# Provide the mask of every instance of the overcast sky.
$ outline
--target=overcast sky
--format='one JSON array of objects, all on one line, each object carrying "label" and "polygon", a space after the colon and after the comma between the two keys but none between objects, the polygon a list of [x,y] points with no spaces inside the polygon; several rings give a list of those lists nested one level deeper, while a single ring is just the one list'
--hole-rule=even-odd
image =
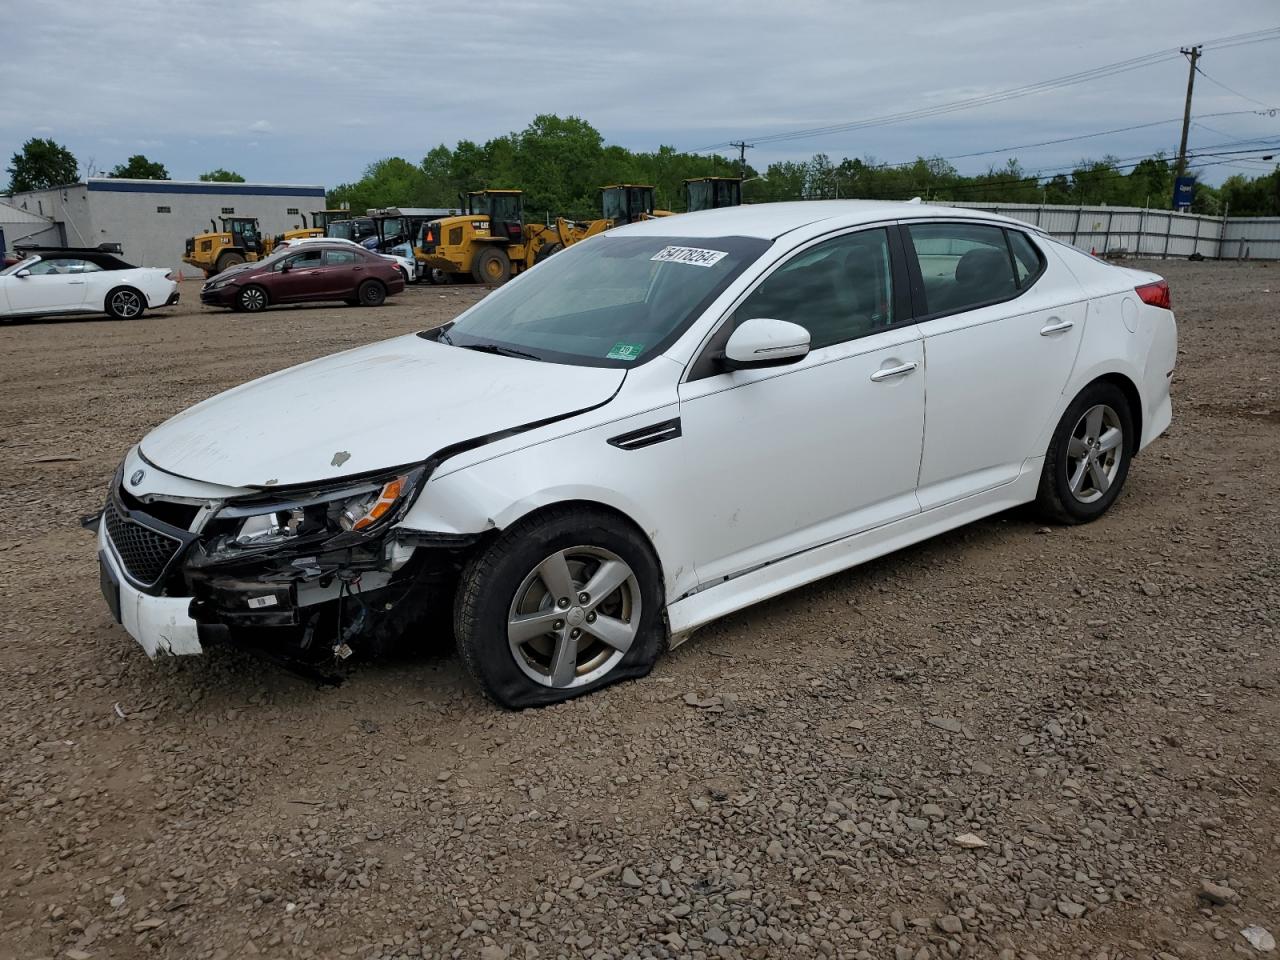
[{"label": "overcast sky", "polygon": [[[523,127],[539,112],[581,116],[612,142],[640,150],[666,144],[685,149],[882,115],[1007,89],[1183,45],[1280,25],[1277,0],[1164,0],[1160,2],[1007,0],[862,0],[805,0],[697,3],[689,0],[491,0],[484,4],[395,3],[388,0],[74,0],[8,7],[0,17],[0,156],[6,161],[31,136],[51,136],[103,172],[135,152],[163,162],[174,179],[191,179],[213,167],[234,169],[252,181],[333,185],[357,178],[367,162],[395,154],[416,162],[435,144],[487,139]],[[1181,117],[1187,65],[1179,58],[1128,73],[936,118],[756,147],[747,154],[754,166],[823,153],[900,162],[921,154],[950,156]],[[1280,40],[1205,52],[1203,71],[1244,97],[1198,77],[1194,114],[1262,109],[1245,97],[1280,107]],[[1134,156],[1177,148],[1178,122],[1016,153],[1027,169],[1049,172],[1089,155]],[[1280,144],[1280,116],[1245,114],[1207,118],[1191,132],[1193,149],[1256,136]],[[1210,183],[1232,172],[1265,173],[1266,164],[1207,167]],[[1006,155],[956,160],[962,172],[977,172]]]}]

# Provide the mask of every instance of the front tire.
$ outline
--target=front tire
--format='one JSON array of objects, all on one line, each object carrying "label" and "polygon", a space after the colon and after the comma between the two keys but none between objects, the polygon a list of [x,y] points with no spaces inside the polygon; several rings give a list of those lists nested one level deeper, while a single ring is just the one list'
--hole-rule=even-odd
[{"label": "front tire", "polygon": [[505,251],[499,248],[490,246],[485,247],[476,254],[473,260],[472,271],[473,279],[477,282],[491,284],[502,284],[509,280],[511,275],[511,262]]},{"label": "front tire", "polygon": [[1079,524],[1093,521],[1105,513],[1120,494],[1138,443],[1129,399],[1117,385],[1105,381],[1092,384],[1079,394],[1060,419],[1046,454],[1035,507],[1045,519],[1064,524]]},{"label": "front tire", "polygon": [[104,306],[105,312],[115,320],[130,320],[140,318],[146,307],[145,297],[136,289],[128,287],[121,287],[113,290],[107,295]]},{"label": "front tire", "polygon": [[660,568],[649,544],[641,535],[605,513],[581,509],[556,509],[512,526],[467,565],[455,603],[455,632],[462,661],[488,698],[511,710],[562,702],[619,681],[647,675],[666,644]]},{"label": "front tire", "polygon": [[256,285],[251,285],[244,288],[237,297],[236,304],[239,310],[251,313],[261,312],[267,308],[269,302],[267,292],[263,287]]},{"label": "front tire", "polygon": [[215,275],[219,274],[232,267],[237,266],[246,262],[245,257],[239,253],[229,252],[221,255],[218,259],[215,266]]}]

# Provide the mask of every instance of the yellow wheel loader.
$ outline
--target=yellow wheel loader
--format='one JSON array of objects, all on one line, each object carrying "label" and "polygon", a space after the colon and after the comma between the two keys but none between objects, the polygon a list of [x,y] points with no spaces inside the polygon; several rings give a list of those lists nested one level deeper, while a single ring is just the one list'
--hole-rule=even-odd
[{"label": "yellow wheel loader", "polygon": [[686,212],[696,212],[702,210],[742,205],[742,179],[738,177],[703,177],[684,180],[686,204]]},{"label": "yellow wheel loader", "polygon": [[463,211],[460,215],[442,218],[424,223],[419,231],[416,255],[423,263],[429,277],[451,280],[469,277],[481,283],[500,284],[554,252],[551,248],[559,239],[558,229],[539,225],[525,225],[523,221],[523,192],[518,190],[483,190],[470,192],[461,198]]},{"label": "yellow wheel loader", "polygon": [[236,265],[249,261],[255,261],[267,255],[273,244],[261,236],[258,219],[249,217],[221,217],[221,230],[215,222],[211,220],[211,231],[186,239],[183,261],[204,271],[207,276],[212,276]]}]

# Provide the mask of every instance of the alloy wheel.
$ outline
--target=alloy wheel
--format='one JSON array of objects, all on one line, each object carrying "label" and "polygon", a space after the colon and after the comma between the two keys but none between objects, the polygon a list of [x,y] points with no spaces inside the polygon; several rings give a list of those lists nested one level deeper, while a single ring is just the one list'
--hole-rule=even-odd
[{"label": "alloy wheel", "polygon": [[246,311],[258,311],[264,309],[266,305],[266,297],[264,292],[260,289],[252,287],[245,290],[241,296],[242,305]]},{"label": "alloy wheel", "polygon": [[1068,444],[1066,463],[1068,486],[1072,495],[1081,503],[1091,503],[1103,497],[1111,487],[1120,469],[1124,454],[1124,437],[1120,417],[1110,405],[1098,404],[1087,409],[1072,430]]},{"label": "alloy wheel", "polygon": [[534,681],[548,687],[569,688],[591,683],[617,666],[634,642],[640,625],[641,604],[639,583],[630,566],[613,552],[594,546],[575,546],[551,554],[530,571],[516,591],[507,618],[508,641],[513,658],[522,671]]},{"label": "alloy wheel", "polygon": [[141,314],[142,306],[138,294],[128,290],[121,290],[113,294],[111,302],[114,314],[123,319],[131,319]]}]

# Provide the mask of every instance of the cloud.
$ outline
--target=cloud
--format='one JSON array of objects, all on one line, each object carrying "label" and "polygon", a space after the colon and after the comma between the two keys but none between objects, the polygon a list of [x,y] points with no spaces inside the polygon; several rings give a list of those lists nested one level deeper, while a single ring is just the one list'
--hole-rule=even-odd
[{"label": "cloud", "polygon": [[[367,162],[392,154],[416,161],[436,144],[485,140],[523,127],[538,113],[574,114],[590,121],[612,142],[643,150],[667,143],[682,149],[835,123],[996,91],[1218,36],[1273,26],[1275,0],[1235,0],[1226,16],[1207,21],[1200,0],[1164,0],[1156,17],[1144,5],[1088,0],[1063,5],[994,0],[964,5],[945,0],[789,0],[728,0],[709,8],[677,0],[493,0],[486,8],[455,4],[419,16],[413,7],[373,0],[223,0],[216,18],[191,19],[195,4],[160,0],[98,0],[93,4],[44,4],[38,16],[5,19],[6,55],[0,62],[0,155],[9,155],[34,133],[34,121],[56,121],[59,135],[76,154],[123,160],[110,140],[165,139],[154,156],[181,178],[221,165],[257,181],[335,183],[356,178]],[[824,152],[835,158],[872,155],[886,161],[965,153],[1180,117],[1187,67],[1177,59],[1149,68],[929,120],[756,146],[747,156],[755,166]],[[1177,122],[1108,138],[1017,152],[1026,168],[1049,167],[1108,152],[1127,157],[1177,147]],[[1280,99],[1272,63],[1280,42],[1207,52],[1202,64],[1207,73],[1255,98]],[[1276,133],[1275,120],[1244,115],[1206,121],[1236,138]],[[1197,84],[1196,113],[1236,110],[1251,105],[1209,84]],[[1003,157],[958,161],[969,173]],[[71,59],[78,70],[50,72],[42,65]],[[354,27],[376,43],[352,42]]]}]

